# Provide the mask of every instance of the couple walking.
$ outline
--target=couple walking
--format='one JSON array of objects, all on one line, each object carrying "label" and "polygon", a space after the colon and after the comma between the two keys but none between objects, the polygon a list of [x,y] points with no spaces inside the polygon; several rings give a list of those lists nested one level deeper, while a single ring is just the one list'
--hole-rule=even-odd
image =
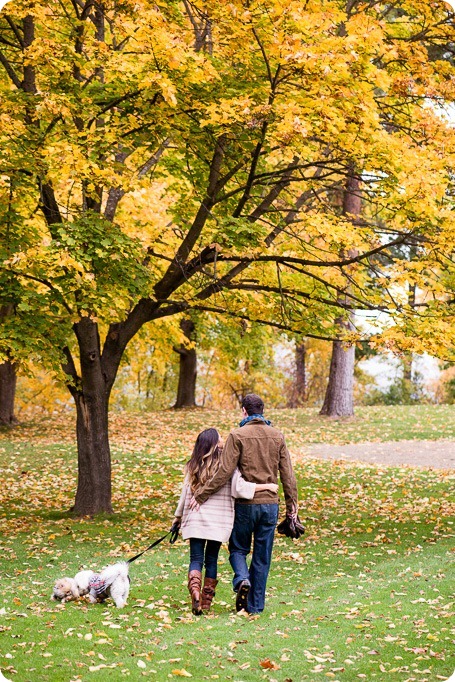
[{"label": "couple walking", "polygon": [[[278,516],[278,472],[282,483],[286,504],[286,515],[292,519],[297,519],[297,486],[284,436],[263,416],[264,403],[257,394],[247,394],[242,402],[243,418],[239,427],[231,431],[224,446],[216,429],[210,428],[199,434],[191,457],[185,468],[185,480],[175,515],[175,522],[180,524],[183,538],[190,540],[190,558],[188,585],[192,601],[192,611],[196,616],[210,609],[217,582],[217,559],[222,542],[229,542],[229,559],[234,572],[233,587],[236,594],[236,610],[255,614],[264,610],[266,584],[271,562],[274,533]],[[250,566],[246,564],[254,538],[253,551]],[[202,570],[205,565],[205,578],[202,586]]]}]

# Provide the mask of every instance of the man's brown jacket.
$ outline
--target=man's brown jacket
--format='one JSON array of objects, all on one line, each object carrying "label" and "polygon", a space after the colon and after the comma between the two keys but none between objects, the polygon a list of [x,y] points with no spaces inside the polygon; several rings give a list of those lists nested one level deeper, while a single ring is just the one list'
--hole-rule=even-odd
[{"label": "man's brown jacket", "polygon": [[[254,419],[242,427],[235,429],[229,434],[221,455],[219,468],[215,476],[200,489],[195,496],[196,501],[201,504],[229,480],[237,466],[245,479],[250,482],[257,483],[277,483],[279,473],[283,488],[286,504],[286,508],[289,513],[297,511],[297,485],[290,458],[283,434],[273,427],[267,425],[262,419]],[[238,500],[238,502],[248,504],[269,504],[278,502],[278,495],[269,491],[260,491],[250,500]]]}]

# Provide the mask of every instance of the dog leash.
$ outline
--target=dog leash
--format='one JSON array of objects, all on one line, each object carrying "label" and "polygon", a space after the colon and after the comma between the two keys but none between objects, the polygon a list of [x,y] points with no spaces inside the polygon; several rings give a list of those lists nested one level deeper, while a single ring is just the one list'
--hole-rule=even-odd
[{"label": "dog leash", "polygon": [[142,556],[146,552],[151,549],[155,547],[163,541],[170,535],[171,536],[169,540],[170,544],[174,544],[178,537],[180,525],[174,523],[169,531],[163,536],[151,544],[145,549],[141,552],[133,557],[127,560],[126,563],[129,564],[133,562]]}]

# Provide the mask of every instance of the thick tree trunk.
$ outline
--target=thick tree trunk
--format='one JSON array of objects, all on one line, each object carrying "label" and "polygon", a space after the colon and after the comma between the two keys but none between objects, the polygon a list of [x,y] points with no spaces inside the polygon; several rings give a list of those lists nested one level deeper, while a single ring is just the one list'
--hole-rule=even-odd
[{"label": "thick tree trunk", "polygon": [[302,405],[306,400],[307,386],[306,363],[306,349],[305,342],[303,341],[296,344],[295,351],[295,376],[293,384],[291,396],[287,406],[291,408],[296,408]]},{"label": "thick tree trunk", "polygon": [[[353,394],[354,380],[355,346],[345,346],[342,341],[336,340],[333,345],[329,379],[324,402],[320,414],[332,417],[348,417],[354,415]],[[343,194],[343,215],[354,223],[361,212],[360,183],[359,178],[354,175],[354,166],[351,166]],[[351,332],[354,328],[353,315],[351,312],[348,320],[341,318],[336,320],[341,332],[347,329]],[[349,292],[347,290],[342,302],[345,304],[349,303]],[[357,253],[353,250],[349,250],[347,256],[354,257]]]},{"label": "thick tree trunk", "polygon": [[78,482],[75,503],[73,510],[77,516],[94,515],[100,513],[112,513],[111,494],[111,464],[108,429],[108,408],[110,387],[101,368],[99,339],[97,325],[88,318],[84,318],[74,326],[79,343],[81,370],[81,375],[76,386],[69,387],[76,403],[77,419],[78,471]]},{"label": "thick tree trunk", "polygon": [[[355,350],[355,346],[343,347],[342,341],[333,341],[333,347],[330,368],[329,380],[323,405],[320,414],[332,417],[348,417],[354,415],[353,394]],[[339,324],[342,324],[349,329],[353,329],[352,323],[339,320]]]},{"label": "thick tree trunk", "polygon": [[0,364],[0,425],[12,426],[17,423],[14,413],[14,409],[16,386],[16,369],[14,363],[7,361]]},{"label": "thick tree trunk", "polygon": [[[196,407],[196,390],[197,368],[197,354],[195,348],[188,348],[183,345],[179,347],[174,347],[174,349],[179,355],[179,377],[176,402],[173,408]],[[187,338],[191,341],[194,334],[195,325],[191,319],[183,319],[180,325],[182,330]]]},{"label": "thick tree trunk", "polygon": [[99,395],[88,395],[82,392],[78,393],[75,399],[77,414],[78,480],[74,511],[78,516],[93,515],[100,513],[112,513],[111,496],[111,466],[108,427],[108,400],[104,394],[104,387],[100,386]]}]

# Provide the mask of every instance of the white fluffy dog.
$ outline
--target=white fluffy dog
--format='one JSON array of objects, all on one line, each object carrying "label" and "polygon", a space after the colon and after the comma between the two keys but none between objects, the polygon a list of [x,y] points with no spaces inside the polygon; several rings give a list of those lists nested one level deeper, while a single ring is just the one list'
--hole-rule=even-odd
[{"label": "white fluffy dog", "polygon": [[106,598],[111,597],[119,609],[125,606],[128,597],[130,584],[130,579],[128,573],[129,566],[127,562],[118,562],[120,563],[108,566],[102,570],[100,574],[94,574],[89,580],[89,599],[92,603],[103,602]]},{"label": "white fluffy dog", "polygon": [[55,586],[54,584],[52,599],[55,601],[60,601],[63,603],[79,599],[79,597],[86,595],[89,591],[89,582],[94,574],[94,572],[90,570],[84,570],[77,573],[74,578],[65,577],[56,581]]},{"label": "white fluffy dog", "polygon": [[91,603],[103,602],[110,596],[118,608],[125,606],[129,592],[130,581],[128,573],[128,562],[121,562],[107,567],[97,574],[90,570],[79,571],[74,578],[63,578],[56,581],[53,591],[52,599],[63,603],[75,600],[82,596],[87,595]]}]

